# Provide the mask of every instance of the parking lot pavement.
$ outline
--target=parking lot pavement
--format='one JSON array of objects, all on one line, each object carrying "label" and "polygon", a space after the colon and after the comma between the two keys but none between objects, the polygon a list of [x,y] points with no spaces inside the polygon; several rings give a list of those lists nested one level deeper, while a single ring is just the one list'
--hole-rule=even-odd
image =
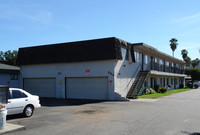
[{"label": "parking lot pavement", "polygon": [[172,95],[167,97],[163,97],[156,101],[152,102],[102,102],[74,104],[68,104],[46,105],[36,110],[33,116],[29,118],[25,118],[18,116],[18,118],[13,117],[8,120],[10,123],[24,125],[27,129],[23,131],[18,131],[9,135],[34,135],[38,134],[49,135],[89,135],[87,134],[96,135],[108,135],[112,134],[119,135],[175,135],[196,135],[200,134],[200,127],[199,129],[200,121],[200,89],[197,89],[189,91]]}]

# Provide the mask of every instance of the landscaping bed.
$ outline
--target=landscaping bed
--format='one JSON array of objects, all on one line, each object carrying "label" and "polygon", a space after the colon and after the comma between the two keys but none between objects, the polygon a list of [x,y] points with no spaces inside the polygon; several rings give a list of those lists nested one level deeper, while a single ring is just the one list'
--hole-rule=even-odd
[{"label": "landscaping bed", "polygon": [[165,93],[159,93],[149,94],[145,94],[137,97],[139,98],[154,99],[165,96],[171,95],[177,93],[184,92],[185,91],[194,90],[191,88],[185,88],[181,89],[176,89],[168,91]]}]

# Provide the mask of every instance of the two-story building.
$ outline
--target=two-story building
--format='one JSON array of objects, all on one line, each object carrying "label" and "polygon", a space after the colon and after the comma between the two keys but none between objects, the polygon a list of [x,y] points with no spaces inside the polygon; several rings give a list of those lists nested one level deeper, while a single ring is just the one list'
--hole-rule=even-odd
[{"label": "two-story building", "polygon": [[46,45],[23,48],[19,48],[18,63],[21,69],[20,82],[20,86],[31,93],[44,97],[68,98],[83,99],[115,100],[123,100],[127,98],[133,98],[142,93],[143,90],[147,87],[155,88],[155,85],[165,86],[172,85],[171,89],[175,88],[179,88],[180,84],[184,84],[184,62],[159,51],[156,49],[143,43],[133,44],[117,38],[111,37],[112,38],[107,38],[83,41]]}]

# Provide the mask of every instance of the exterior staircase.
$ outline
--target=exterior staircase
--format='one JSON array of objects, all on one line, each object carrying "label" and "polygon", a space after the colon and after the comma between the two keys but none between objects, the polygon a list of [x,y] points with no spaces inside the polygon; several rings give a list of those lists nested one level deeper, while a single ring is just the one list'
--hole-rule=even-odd
[{"label": "exterior staircase", "polygon": [[126,97],[130,99],[137,99],[137,98],[139,94],[142,89],[142,87],[149,73],[149,71],[147,70],[145,71],[140,71],[137,76],[128,93]]}]

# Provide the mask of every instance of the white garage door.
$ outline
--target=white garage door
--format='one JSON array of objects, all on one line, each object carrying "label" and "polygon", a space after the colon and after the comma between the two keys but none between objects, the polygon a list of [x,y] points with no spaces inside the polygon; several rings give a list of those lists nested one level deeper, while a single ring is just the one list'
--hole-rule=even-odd
[{"label": "white garage door", "polygon": [[27,79],[28,78],[24,79],[24,89],[30,93],[34,95],[37,95],[41,97],[56,97],[56,79],[54,78],[40,78],[34,79],[36,78],[32,79],[29,78]]},{"label": "white garage door", "polygon": [[107,78],[67,78],[66,81],[66,94],[67,98],[71,98],[86,99],[91,99],[106,100],[108,96],[107,97],[108,93]]}]

